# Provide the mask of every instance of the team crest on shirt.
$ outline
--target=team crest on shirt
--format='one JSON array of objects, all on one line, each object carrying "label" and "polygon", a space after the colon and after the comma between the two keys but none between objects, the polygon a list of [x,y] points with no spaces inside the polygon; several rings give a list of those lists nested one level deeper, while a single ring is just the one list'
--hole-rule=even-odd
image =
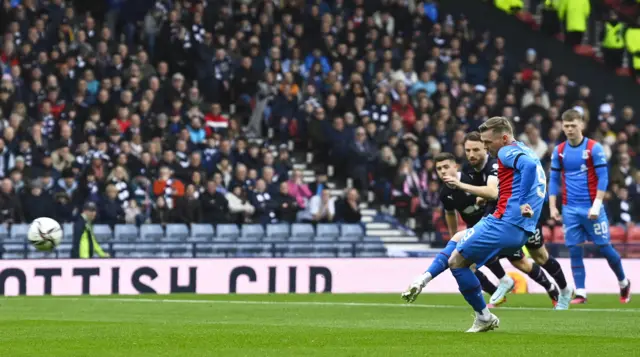
[{"label": "team crest on shirt", "polygon": [[583,150],[582,155],[582,159],[586,159],[585,160],[589,158],[589,150]]}]

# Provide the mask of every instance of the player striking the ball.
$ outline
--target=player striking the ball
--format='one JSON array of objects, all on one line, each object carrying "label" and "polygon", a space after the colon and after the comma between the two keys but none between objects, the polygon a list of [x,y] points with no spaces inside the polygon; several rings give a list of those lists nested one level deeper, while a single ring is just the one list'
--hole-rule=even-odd
[{"label": "player striking the ball", "polygon": [[[571,303],[584,304],[587,300],[585,285],[585,271],[581,244],[588,240],[594,243],[605,257],[620,283],[620,303],[628,303],[631,298],[631,285],[624,272],[620,256],[609,242],[608,219],[602,203],[608,183],[607,161],[601,144],[583,136],[584,122],[582,116],[578,111],[571,109],[562,114],[562,128],[568,140],[560,144],[553,151],[552,158],[549,193],[549,202],[550,216],[557,220],[562,220],[565,236],[565,244],[569,248],[573,275],[576,286],[576,297]],[[560,216],[557,206],[557,197],[560,193],[562,197],[562,216]]]},{"label": "player striking the ball", "polygon": [[481,139],[491,155],[498,158],[499,195],[496,210],[492,215],[483,218],[473,227],[457,233],[454,238],[460,239],[447,263],[458,284],[460,292],[476,313],[474,324],[467,332],[485,332],[498,327],[499,319],[489,311],[483,298],[479,281],[470,268],[474,264],[480,267],[499,254],[512,254],[520,249],[535,231],[546,194],[546,176],[537,156],[522,143],[514,141],[513,130],[507,118],[501,117],[493,117],[480,126]]},{"label": "player striking the ball", "polygon": [[[440,197],[445,209],[445,218],[452,238],[457,230],[457,210],[468,227],[475,225],[484,215],[493,213],[498,192],[497,170],[499,165],[495,159],[489,157],[481,141],[481,135],[477,132],[471,132],[465,137],[464,145],[467,162],[463,166],[461,172],[457,172],[455,158],[452,154],[444,153],[437,155],[435,159],[435,167],[438,175],[445,183],[441,191]],[[546,250],[541,232],[541,224],[539,223],[534,234],[528,240],[526,246],[534,259],[534,263],[530,262],[521,249],[515,253],[505,257],[517,268],[545,288],[557,309],[568,309],[572,291],[567,285],[565,277],[559,264]],[[512,290],[515,284],[512,278],[506,274],[497,256],[485,265],[499,278],[500,284],[497,289],[479,270],[475,273],[481,284],[483,291],[491,294],[490,305],[497,306],[506,301],[506,294]],[[426,284],[447,268],[447,260],[455,248],[457,242],[452,239],[434,261],[424,274],[416,279],[402,297],[409,302],[413,302]],[[542,266],[553,276],[562,292],[560,306],[556,305],[560,295],[557,286],[548,280],[545,274],[540,268]],[[490,201],[486,208],[478,202],[486,200]]]}]

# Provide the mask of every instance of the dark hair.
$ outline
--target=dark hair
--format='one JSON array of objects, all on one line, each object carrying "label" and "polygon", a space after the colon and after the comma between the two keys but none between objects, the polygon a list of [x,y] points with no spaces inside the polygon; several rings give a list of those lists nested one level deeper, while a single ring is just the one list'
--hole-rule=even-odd
[{"label": "dark hair", "polygon": [[463,142],[463,146],[468,141],[481,142],[481,136],[480,132],[476,131],[472,131],[465,135],[464,141]]},{"label": "dark hair", "polygon": [[486,132],[487,131],[491,131],[499,133],[508,133],[513,135],[513,130],[511,125],[509,121],[506,117],[492,117],[482,124],[480,126],[478,129],[480,133]]},{"label": "dark hair", "polygon": [[581,114],[577,110],[573,109],[569,109],[563,113],[561,118],[563,122],[568,121],[566,122],[571,122],[575,120],[582,120],[583,118]]},{"label": "dark hair", "polygon": [[456,160],[455,156],[451,153],[446,152],[442,152],[442,153],[437,154],[434,159],[434,162],[437,163],[448,160],[450,160],[454,162],[456,162]]}]

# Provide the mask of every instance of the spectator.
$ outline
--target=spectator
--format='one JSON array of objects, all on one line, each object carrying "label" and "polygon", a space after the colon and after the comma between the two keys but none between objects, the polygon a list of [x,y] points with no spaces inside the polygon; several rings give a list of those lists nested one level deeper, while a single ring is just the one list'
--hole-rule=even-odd
[{"label": "spectator", "polygon": [[156,224],[160,224],[164,225],[172,222],[173,215],[171,209],[167,205],[164,196],[159,196],[156,200],[154,207],[152,208],[151,219],[151,223]]},{"label": "spectator", "polygon": [[159,173],[159,178],[154,182],[153,187],[153,191],[156,196],[163,196],[168,208],[171,209],[174,207],[174,200],[179,197],[183,196],[185,191],[184,188],[184,184],[179,180],[173,178],[173,172],[166,166],[160,168]]},{"label": "spectator", "polygon": [[293,177],[288,181],[288,194],[294,198],[297,202],[298,206],[303,209],[307,206],[307,200],[311,198],[313,194],[309,189],[309,188],[303,181],[303,176],[301,171],[296,169],[293,173]]},{"label": "spectator", "polygon": [[269,192],[266,191],[266,184],[264,180],[260,179],[257,180],[255,189],[250,198],[250,203],[255,209],[254,213],[255,221],[261,224],[265,225],[269,223],[276,223],[276,212],[275,212],[277,203]]},{"label": "spectator", "polygon": [[125,213],[121,203],[118,201],[118,190],[116,186],[110,183],[106,188],[106,194],[101,200],[99,206],[98,221],[102,224],[109,224],[112,228],[117,224],[124,223]]},{"label": "spectator", "polygon": [[34,180],[23,197],[22,200],[22,207],[24,208],[25,220],[27,222],[32,222],[35,218],[44,217],[55,218],[55,207],[54,200],[50,193],[46,192],[41,181],[39,180]]},{"label": "spectator", "polygon": [[196,196],[196,190],[194,184],[188,184],[184,195],[176,199],[176,205],[174,211],[175,217],[173,221],[187,224],[202,222],[202,210],[201,203]]},{"label": "spectator", "polygon": [[637,170],[631,166],[631,161],[630,157],[628,153],[623,153],[619,155],[619,163],[611,168],[610,174],[610,180],[611,184],[617,184],[623,187],[628,187],[633,183],[633,179],[636,174]]},{"label": "spectator", "polygon": [[123,166],[118,166],[113,169],[107,178],[107,180],[110,184],[114,186],[117,191],[117,201],[123,208],[127,207],[129,201],[131,197],[131,193],[129,185],[129,175],[126,170]]},{"label": "spectator", "polygon": [[227,222],[229,210],[228,206],[229,206],[228,202],[223,193],[219,192],[216,181],[212,179],[207,181],[206,191],[200,196],[200,200],[202,209],[202,223],[218,224]]},{"label": "spectator", "polygon": [[374,150],[366,140],[366,133],[363,127],[356,128],[355,137],[355,141],[351,144],[350,151],[350,160],[349,164],[350,170],[350,176],[354,181],[355,187],[365,194],[367,193],[369,187],[368,170],[369,164],[374,160],[375,154]]},{"label": "spectator", "polygon": [[225,195],[229,205],[228,207],[232,217],[232,221],[236,223],[243,223],[255,212],[255,208],[247,201],[246,196],[241,186],[236,185],[231,187],[233,188]]},{"label": "spectator", "polygon": [[306,210],[301,212],[300,213],[298,218],[303,222],[312,223],[332,223],[335,215],[335,199],[331,197],[329,189],[326,189],[322,191],[321,195],[317,195],[312,197]]},{"label": "spectator", "polygon": [[612,225],[621,225],[627,227],[633,226],[640,218],[640,212],[638,212],[637,207],[634,201],[630,200],[628,190],[626,187],[622,187],[617,190],[617,194],[610,202],[608,206],[610,211],[610,220]]},{"label": "spectator", "polygon": [[6,224],[19,223],[24,222],[25,220],[20,200],[14,188],[13,180],[6,178],[0,182],[0,221]]},{"label": "spectator", "polygon": [[360,212],[359,203],[359,199],[357,190],[353,189],[348,189],[345,194],[345,198],[341,199],[336,202],[336,221],[338,222],[349,223],[353,224],[361,222],[362,216]]},{"label": "spectator", "polygon": [[275,196],[274,200],[276,204],[276,217],[279,222],[294,223],[296,219],[297,214],[300,209],[296,200],[296,199],[289,195],[289,186],[287,182],[282,182],[279,186],[279,192]]}]

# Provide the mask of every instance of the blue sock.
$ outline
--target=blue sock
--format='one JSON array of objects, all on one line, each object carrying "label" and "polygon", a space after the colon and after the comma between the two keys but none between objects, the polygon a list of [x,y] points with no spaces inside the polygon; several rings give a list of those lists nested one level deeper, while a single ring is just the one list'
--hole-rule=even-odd
[{"label": "blue sock", "polygon": [[431,275],[433,279],[448,268],[448,261],[451,255],[455,249],[457,242],[449,241],[444,249],[440,252],[438,254],[434,259],[434,260],[427,270]]},{"label": "blue sock", "polygon": [[621,259],[619,255],[611,244],[604,246],[599,246],[600,252],[607,260],[611,268],[616,275],[619,281],[625,280],[625,274],[621,263]]},{"label": "blue sock", "polygon": [[456,279],[460,290],[465,299],[472,307],[476,312],[481,313],[487,307],[483,297],[480,282],[468,266],[467,268],[461,268],[451,269],[453,275]]},{"label": "blue sock", "polygon": [[569,248],[571,261],[571,267],[573,276],[577,289],[585,289],[585,279],[586,275],[583,260],[583,250],[582,246],[573,246]]}]

